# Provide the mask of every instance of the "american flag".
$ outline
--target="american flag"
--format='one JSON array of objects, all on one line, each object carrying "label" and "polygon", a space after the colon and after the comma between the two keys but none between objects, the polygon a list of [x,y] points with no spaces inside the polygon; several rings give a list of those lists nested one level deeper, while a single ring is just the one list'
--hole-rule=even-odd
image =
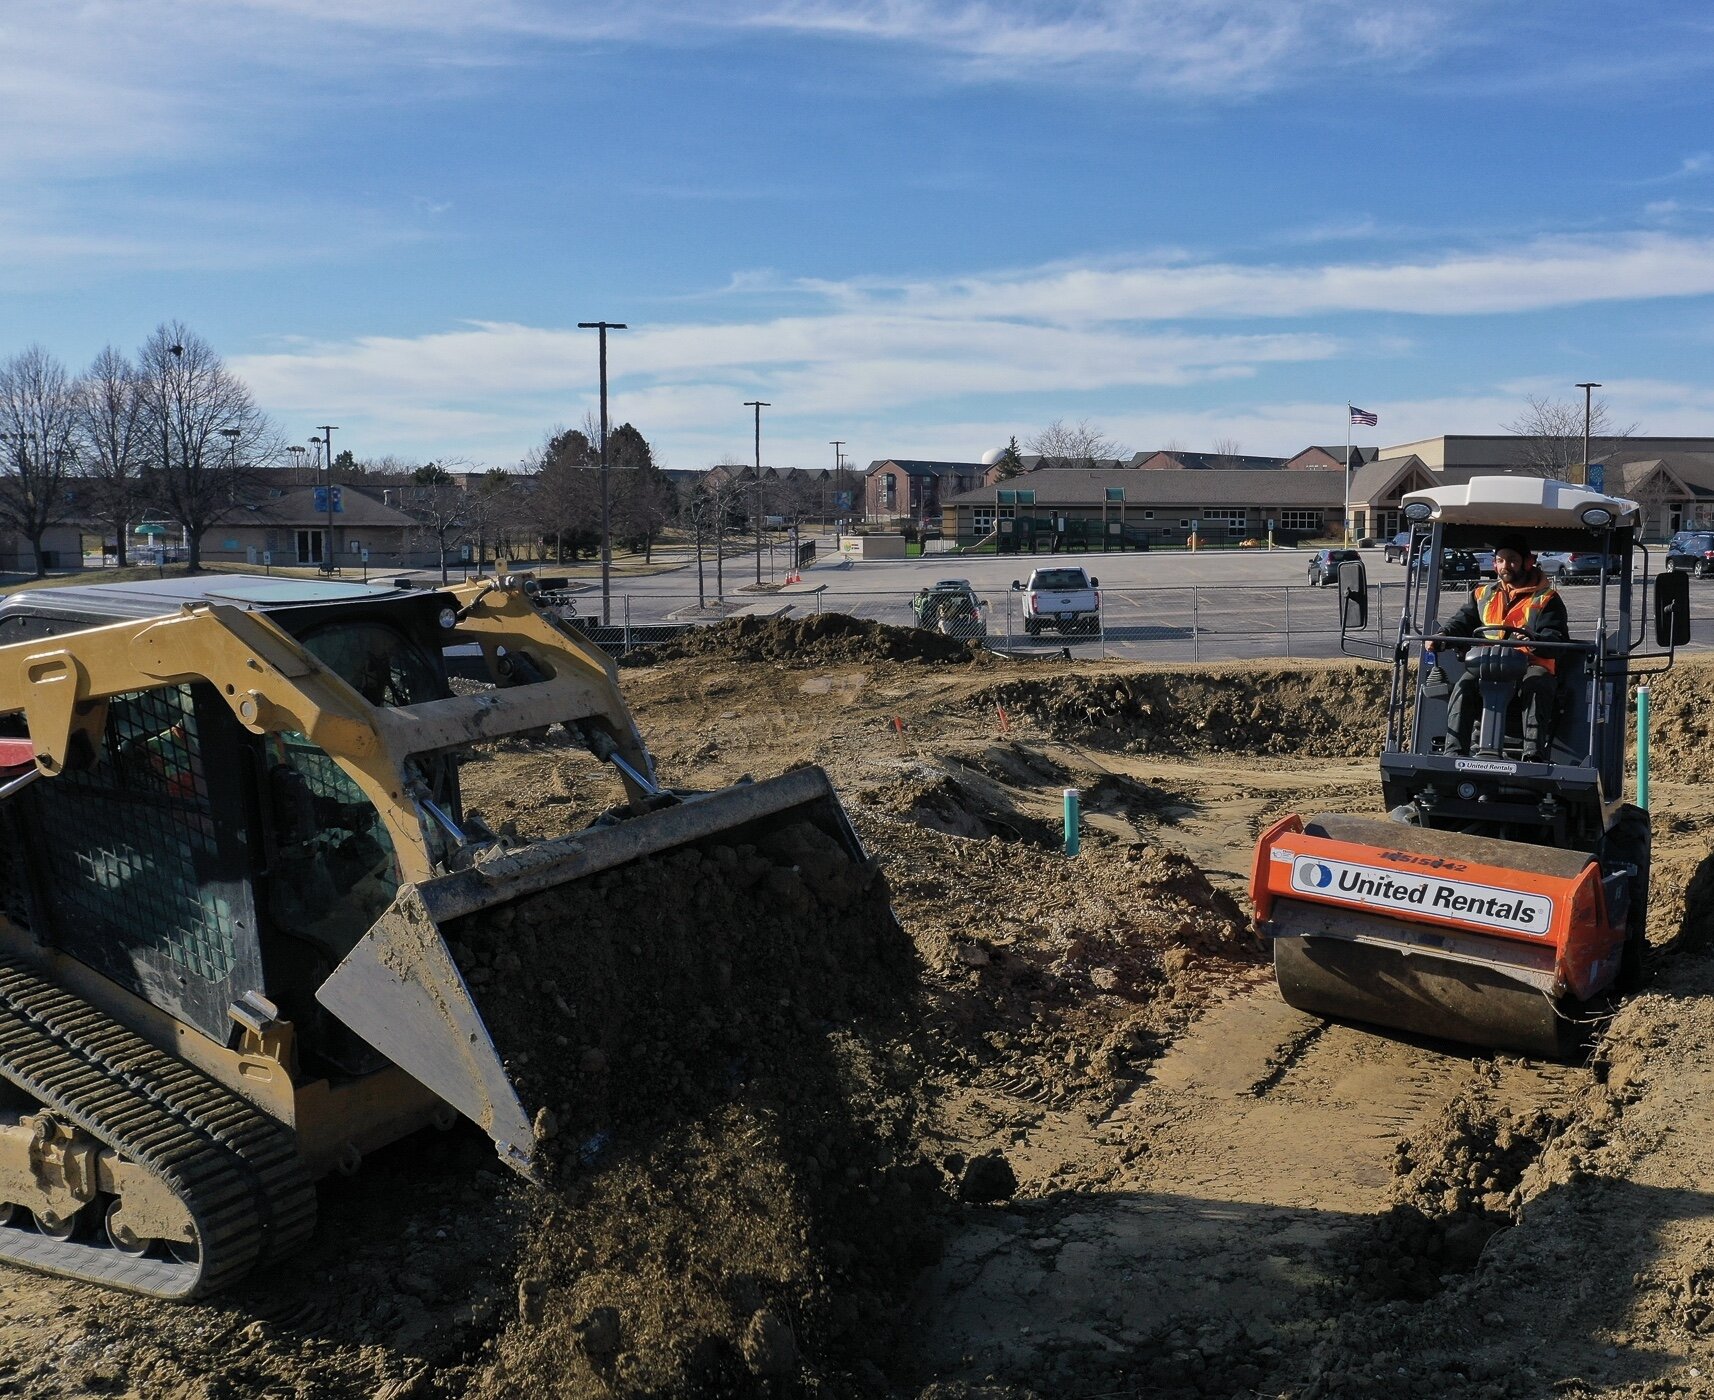
[{"label": "american flag", "polygon": [[1378,426],[1378,414],[1348,405],[1350,423],[1354,425],[1373,426]]}]

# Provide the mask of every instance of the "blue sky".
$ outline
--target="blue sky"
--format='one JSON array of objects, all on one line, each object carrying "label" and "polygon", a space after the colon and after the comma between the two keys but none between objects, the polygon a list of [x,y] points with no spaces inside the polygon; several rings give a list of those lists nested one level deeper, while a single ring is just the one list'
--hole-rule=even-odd
[{"label": "blue sky", "polygon": [[578,320],[627,321],[609,352],[613,419],[635,421],[671,467],[751,454],[749,399],[765,398],[764,459],[778,465],[831,465],[835,437],[860,464],[885,455],[968,459],[1058,418],[1092,420],[1128,449],[1234,441],[1255,454],[1343,440],[1346,400],[1381,414],[1359,443],[1500,429],[1532,394],[1573,399],[1577,380],[1601,380],[1613,418],[1654,434],[1714,434],[1714,11],[1704,3],[1280,0],[641,0],[622,6],[531,0],[6,0],[0,22],[0,355],[39,341],[78,369],[106,343],[133,349],[160,320],[180,317],[216,346],[292,439],[330,421],[353,452],[512,466],[556,424],[576,424],[594,403],[596,346]]}]

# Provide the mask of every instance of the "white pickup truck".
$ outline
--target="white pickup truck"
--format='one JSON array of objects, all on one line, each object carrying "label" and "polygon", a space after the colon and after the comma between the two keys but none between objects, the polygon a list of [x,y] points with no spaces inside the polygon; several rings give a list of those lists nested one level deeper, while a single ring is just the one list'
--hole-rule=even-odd
[{"label": "white pickup truck", "polygon": [[1044,627],[1054,627],[1061,633],[1076,632],[1097,633],[1101,626],[1101,598],[1097,579],[1091,578],[1080,566],[1034,569],[1026,585],[1014,580],[1011,588],[1024,594],[1024,629],[1029,636],[1037,636]]}]

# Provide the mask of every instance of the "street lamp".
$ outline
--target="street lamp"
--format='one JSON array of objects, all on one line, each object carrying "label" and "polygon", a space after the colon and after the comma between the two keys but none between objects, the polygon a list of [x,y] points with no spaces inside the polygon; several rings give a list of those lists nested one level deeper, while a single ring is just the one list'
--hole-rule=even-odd
[{"label": "street lamp", "polygon": [[303,471],[303,459],[307,451],[305,446],[297,444],[287,446],[286,451],[292,456],[294,469],[293,484],[301,482]]},{"label": "street lamp", "polygon": [[772,404],[765,401],[745,401],[745,405],[754,408],[755,431],[756,549],[756,585],[760,587],[761,577],[764,515],[763,510],[764,504],[760,444],[760,410]]},{"label": "street lamp", "polygon": [[334,548],[334,517],[335,501],[333,479],[333,469],[334,461],[331,435],[338,425],[317,425],[325,446],[327,470],[326,477],[327,538],[323,566],[325,572],[337,572],[337,558]]},{"label": "street lamp", "polygon": [[579,329],[596,329],[599,334],[600,462],[602,615],[603,626],[610,626],[610,583],[611,549],[608,438],[607,336],[609,330],[629,329],[627,323],[598,322],[578,323]]},{"label": "street lamp", "polygon": [[[830,445],[834,445],[836,450],[835,477],[835,515],[837,520],[843,507],[842,475],[843,447],[845,440],[830,440]],[[836,524],[836,545],[839,532]]]},{"label": "street lamp", "polygon": [[1579,484],[1587,484],[1590,451],[1591,395],[1593,389],[1602,386],[1599,382],[1584,382],[1575,386],[1585,391],[1585,419],[1583,439],[1583,467]]}]

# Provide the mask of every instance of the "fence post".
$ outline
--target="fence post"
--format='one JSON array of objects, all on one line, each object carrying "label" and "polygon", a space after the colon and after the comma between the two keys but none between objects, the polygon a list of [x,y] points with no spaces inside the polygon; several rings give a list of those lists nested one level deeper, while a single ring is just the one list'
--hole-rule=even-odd
[{"label": "fence post", "polygon": [[1285,629],[1287,656],[1289,660],[1293,656],[1291,604],[1293,589],[1288,585],[1285,591]]},{"label": "fence post", "polygon": [[624,618],[623,629],[623,651],[628,652],[631,647],[631,618],[630,597],[627,593],[623,599],[623,612]]},{"label": "fence post", "polygon": [[1191,586],[1193,650],[1193,659],[1200,661],[1199,606],[1199,586]]}]

